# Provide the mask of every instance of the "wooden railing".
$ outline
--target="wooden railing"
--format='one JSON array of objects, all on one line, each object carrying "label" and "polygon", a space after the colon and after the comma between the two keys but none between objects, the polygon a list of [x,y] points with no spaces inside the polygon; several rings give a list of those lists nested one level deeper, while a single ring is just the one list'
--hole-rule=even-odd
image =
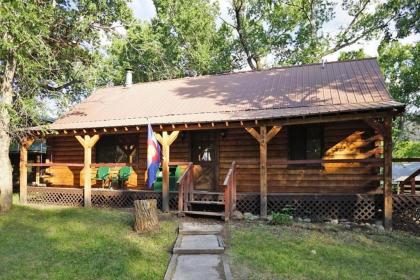
[{"label": "wooden railing", "polygon": [[405,185],[410,185],[411,187],[411,194],[416,194],[416,178],[420,173],[420,168],[419,168],[405,179],[405,180],[400,182],[399,185],[399,192],[400,194],[404,194],[405,190]]},{"label": "wooden railing", "polygon": [[193,196],[193,163],[189,162],[186,169],[182,175],[179,178],[177,182],[178,188],[178,210],[179,212],[188,210],[187,209],[187,205],[188,201],[192,201],[194,199]]},{"label": "wooden railing", "polygon": [[224,192],[225,214],[225,218],[224,216],[225,221],[228,221],[233,213],[236,209],[236,186],[237,182],[236,177],[236,163],[237,162],[233,161],[229,170],[226,176],[223,184],[224,186]]}]

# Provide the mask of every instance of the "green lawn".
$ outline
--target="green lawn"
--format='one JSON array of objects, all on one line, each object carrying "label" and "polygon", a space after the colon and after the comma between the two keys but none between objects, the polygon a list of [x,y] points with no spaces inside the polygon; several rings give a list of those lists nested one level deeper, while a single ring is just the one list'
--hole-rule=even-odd
[{"label": "green lawn", "polygon": [[261,224],[236,224],[231,227],[231,236],[229,254],[231,256],[232,270],[235,279],[381,279],[420,279],[420,238],[403,233],[371,233],[364,231],[351,231],[343,229],[337,230],[337,226],[333,227],[321,226],[311,226],[307,228],[301,225],[285,226],[272,226]]},{"label": "green lawn", "polygon": [[165,272],[170,255],[169,251],[176,237],[176,221],[164,221],[160,223],[161,228],[158,233],[143,235],[135,234],[132,229],[133,218],[131,213],[113,210],[63,208],[59,209],[37,209],[19,206],[15,206],[11,211],[5,214],[0,214],[0,279],[162,279]]}]

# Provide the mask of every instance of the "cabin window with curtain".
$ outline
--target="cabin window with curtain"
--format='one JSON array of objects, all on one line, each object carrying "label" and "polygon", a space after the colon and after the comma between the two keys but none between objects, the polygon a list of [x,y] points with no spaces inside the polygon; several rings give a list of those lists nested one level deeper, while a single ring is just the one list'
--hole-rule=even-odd
[{"label": "cabin window with curtain", "polygon": [[323,127],[319,125],[314,125],[312,126],[292,126],[288,127],[289,145],[289,160],[313,160],[322,158],[323,142]]},{"label": "cabin window with curtain", "polygon": [[[136,149],[137,147],[135,139],[127,139],[131,137],[128,137],[116,135],[108,135],[101,138],[95,146],[96,148],[96,163],[124,163],[129,162],[129,155],[132,150],[127,150],[131,148],[129,147]],[[137,159],[135,149],[132,154],[132,160]]]}]

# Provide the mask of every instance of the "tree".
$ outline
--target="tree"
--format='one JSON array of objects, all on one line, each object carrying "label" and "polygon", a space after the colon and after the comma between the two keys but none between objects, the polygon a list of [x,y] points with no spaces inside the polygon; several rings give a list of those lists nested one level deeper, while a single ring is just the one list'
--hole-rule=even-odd
[{"label": "tree", "polygon": [[404,45],[395,40],[389,43],[383,42],[379,47],[379,64],[384,75],[388,90],[394,99],[408,105],[404,115],[396,119],[394,126],[394,140],[399,141],[406,140],[410,132],[406,127],[407,120],[417,124],[417,128],[420,120],[418,113],[420,105],[420,42],[413,45],[408,44]]},{"label": "tree", "polygon": [[384,31],[397,16],[400,11],[401,4],[398,0],[387,2],[378,2],[367,0],[351,0],[343,1],[340,8],[352,18],[346,26],[340,26],[338,34],[332,34],[324,30],[325,25],[336,18],[335,9],[338,4],[330,0],[313,0],[309,1],[301,0],[276,0],[272,1],[256,0],[232,0],[230,12],[232,25],[237,34],[237,51],[243,55],[251,69],[260,69],[264,67],[262,62],[264,57],[271,53],[275,55],[275,64],[294,64],[318,62],[324,56],[339,51],[364,39],[370,39],[376,37]]},{"label": "tree", "polygon": [[366,55],[363,49],[360,49],[351,51],[344,52],[340,52],[340,54],[338,58],[339,61],[361,59],[369,57],[370,56]]},{"label": "tree", "polygon": [[102,36],[107,34],[117,22],[122,23],[130,19],[131,13],[124,0],[104,1],[74,0],[28,1],[4,1],[0,2],[0,73],[1,90],[0,94],[0,211],[6,211],[11,208],[12,200],[12,172],[9,156],[9,147],[11,139],[26,137],[28,133],[24,128],[42,123],[42,116],[44,112],[46,102],[68,100],[76,100],[89,92],[89,88],[93,86],[94,81],[88,79],[94,70],[93,66],[97,58],[97,50],[100,44]]},{"label": "tree", "polygon": [[235,60],[232,54],[231,30],[226,24],[216,25],[216,19],[219,12],[218,6],[213,2],[202,0],[179,1],[169,0],[154,0],[157,13],[150,23],[146,22],[137,22],[128,29],[126,36],[114,40],[109,50],[109,56],[105,63],[107,71],[102,72],[108,74],[108,69],[113,68],[117,72],[111,82],[115,84],[122,84],[124,80],[124,73],[126,68],[133,68],[133,82],[149,81],[224,72],[232,70],[235,66]]}]

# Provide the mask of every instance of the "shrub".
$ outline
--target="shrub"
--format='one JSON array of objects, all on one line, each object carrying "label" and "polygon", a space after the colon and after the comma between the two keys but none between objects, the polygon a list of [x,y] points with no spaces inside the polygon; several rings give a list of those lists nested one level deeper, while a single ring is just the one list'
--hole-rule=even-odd
[{"label": "shrub", "polygon": [[291,219],[289,214],[281,212],[273,212],[272,215],[272,219],[270,222],[270,224],[275,225],[289,225],[292,223],[292,219]]}]

